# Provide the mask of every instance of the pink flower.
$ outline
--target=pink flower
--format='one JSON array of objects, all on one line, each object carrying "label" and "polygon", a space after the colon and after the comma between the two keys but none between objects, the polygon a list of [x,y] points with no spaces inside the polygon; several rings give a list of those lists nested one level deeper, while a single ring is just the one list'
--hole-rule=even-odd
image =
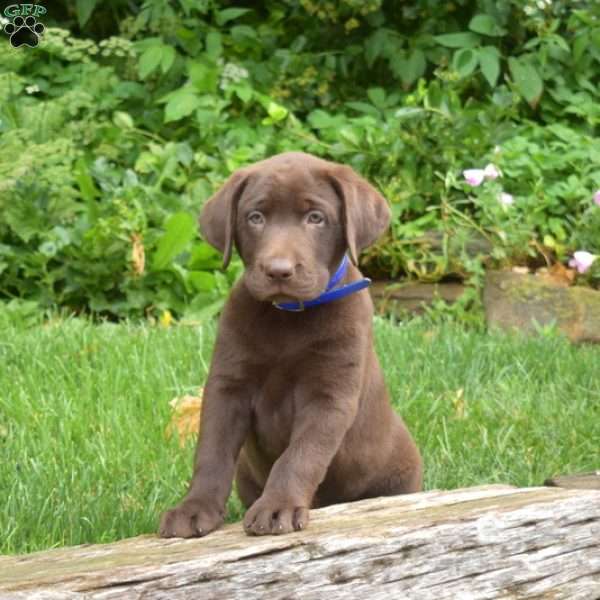
[{"label": "pink flower", "polygon": [[569,262],[569,266],[577,269],[580,274],[584,273],[589,269],[596,258],[596,256],[586,251],[578,251],[573,253],[573,257]]},{"label": "pink flower", "polygon": [[514,197],[510,194],[505,192],[501,192],[498,196],[498,201],[504,206],[509,206],[513,204],[514,202]]},{"label": "pink flower", "polygon": [[490,163],[485,167],[484,172],[484,176],[485,178],[490,180],[494,180],[501,175],[500,171],[498,170],[496,166]]},{"label": "pink flower", "polygon": [[600,189],[596,191],[593,196],[593,199],[596,205],[600,206]]},{"label": "pink flower", "polygon": [[463,175],[467,183],[472,186],[475,187],[479,186],[483,181],[484,177],[484,170],[480,169],[469,169],[463,171]]}]

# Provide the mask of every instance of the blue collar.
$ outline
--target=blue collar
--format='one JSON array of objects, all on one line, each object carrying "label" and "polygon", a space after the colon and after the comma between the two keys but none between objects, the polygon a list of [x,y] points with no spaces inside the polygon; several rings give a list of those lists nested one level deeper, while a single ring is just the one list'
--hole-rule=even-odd
[{"label": "blue collar", "polygon": [[346,273],[348,266],[348,258],[345,254],[343,259],[336,271],[329,281],[325,291],[315,298],[307,301],[291,302],[281,303],[273,302],[273,305],[278,309],[286,311],[299,312],[311,307],[325,304],[344,297],[369,286],[372,281],[368,278],[364,278],[336,288],[335,286],[339,283]]}]

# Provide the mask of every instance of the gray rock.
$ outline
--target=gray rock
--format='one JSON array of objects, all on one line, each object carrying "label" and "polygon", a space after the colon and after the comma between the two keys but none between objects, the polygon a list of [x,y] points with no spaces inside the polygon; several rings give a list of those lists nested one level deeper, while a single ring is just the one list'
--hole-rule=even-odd
[{"label": "gray rock", "polygon": [[402,283],[390,281],[379,281],[373,283],[370,289],[373,300],[378,314],[392,314],[402,319],[408,313],[420,314],[425,311],[425,307],[431,305],[435,300],[440,299],[448,303],[456,302],[465,291],[465,287],[459,283],[424,283],[416,282]]},{"label": "gray rock", "polygon": [[488,327],[496,327],[506,330],[517,329],[526,333],[536,333],[540,327],[555,324],[559,330],[565,333],[573,343],[590,342],[600,343],[600,292],[587,288],[575,286],[570,287],[554,284],[545,279],[534,275],[503,271],[489,271],[486,276],[483,298]]}]

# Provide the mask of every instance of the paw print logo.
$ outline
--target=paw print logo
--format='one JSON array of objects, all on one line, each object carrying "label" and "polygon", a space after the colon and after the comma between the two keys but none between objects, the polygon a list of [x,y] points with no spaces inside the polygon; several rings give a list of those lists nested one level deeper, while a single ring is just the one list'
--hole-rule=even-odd
[{"label": "paw print logo", "polygon": [[34,48],[38,46],[39,38],[43,35],[45,28],[43,24],[38,22],[36,18],[30,15],[25,18],[18,16],[14,18],[13,22],[5,25],[4,30],[10,37],[10,42],[13,47],[17,48],[24,45]]}]

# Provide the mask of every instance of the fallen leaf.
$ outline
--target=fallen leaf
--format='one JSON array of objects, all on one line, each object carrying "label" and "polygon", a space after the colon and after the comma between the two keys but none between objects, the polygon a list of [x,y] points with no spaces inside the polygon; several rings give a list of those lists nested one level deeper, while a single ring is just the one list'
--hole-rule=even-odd
[{"label": "fallen leaf", "polygon": [[552,285],[560,287],[567,287],[573,284],[576,276],[575,270],[567,267],[561,263],[555,263],[549,268],[538,269],[536,272],[536,276],[541,278],[544,281]]},{"label": "fallen leaf", "polygon": [[135,233],[131,235],[132,247],[132,263],[133,271],[136,276],[140,276],[144,273],[145,267],[145,253],[141,234]]},{"label": "fallen leaf", "polygon": [[197,396],[189,395],[177,397],[170,401],[170,405],[173,409],[173,413],[170,421],[165,430],[165,437],[169,439],[177,432],[180,447],[184,446],[189,438],[197,436],[199,428],[203,390],[199,388]]},{"label": "fallen leaf", "polygon": [[512,272],[520,274],[527,274],[530,272],[528,267],[524,266],[515,266],[511,268]]}]

